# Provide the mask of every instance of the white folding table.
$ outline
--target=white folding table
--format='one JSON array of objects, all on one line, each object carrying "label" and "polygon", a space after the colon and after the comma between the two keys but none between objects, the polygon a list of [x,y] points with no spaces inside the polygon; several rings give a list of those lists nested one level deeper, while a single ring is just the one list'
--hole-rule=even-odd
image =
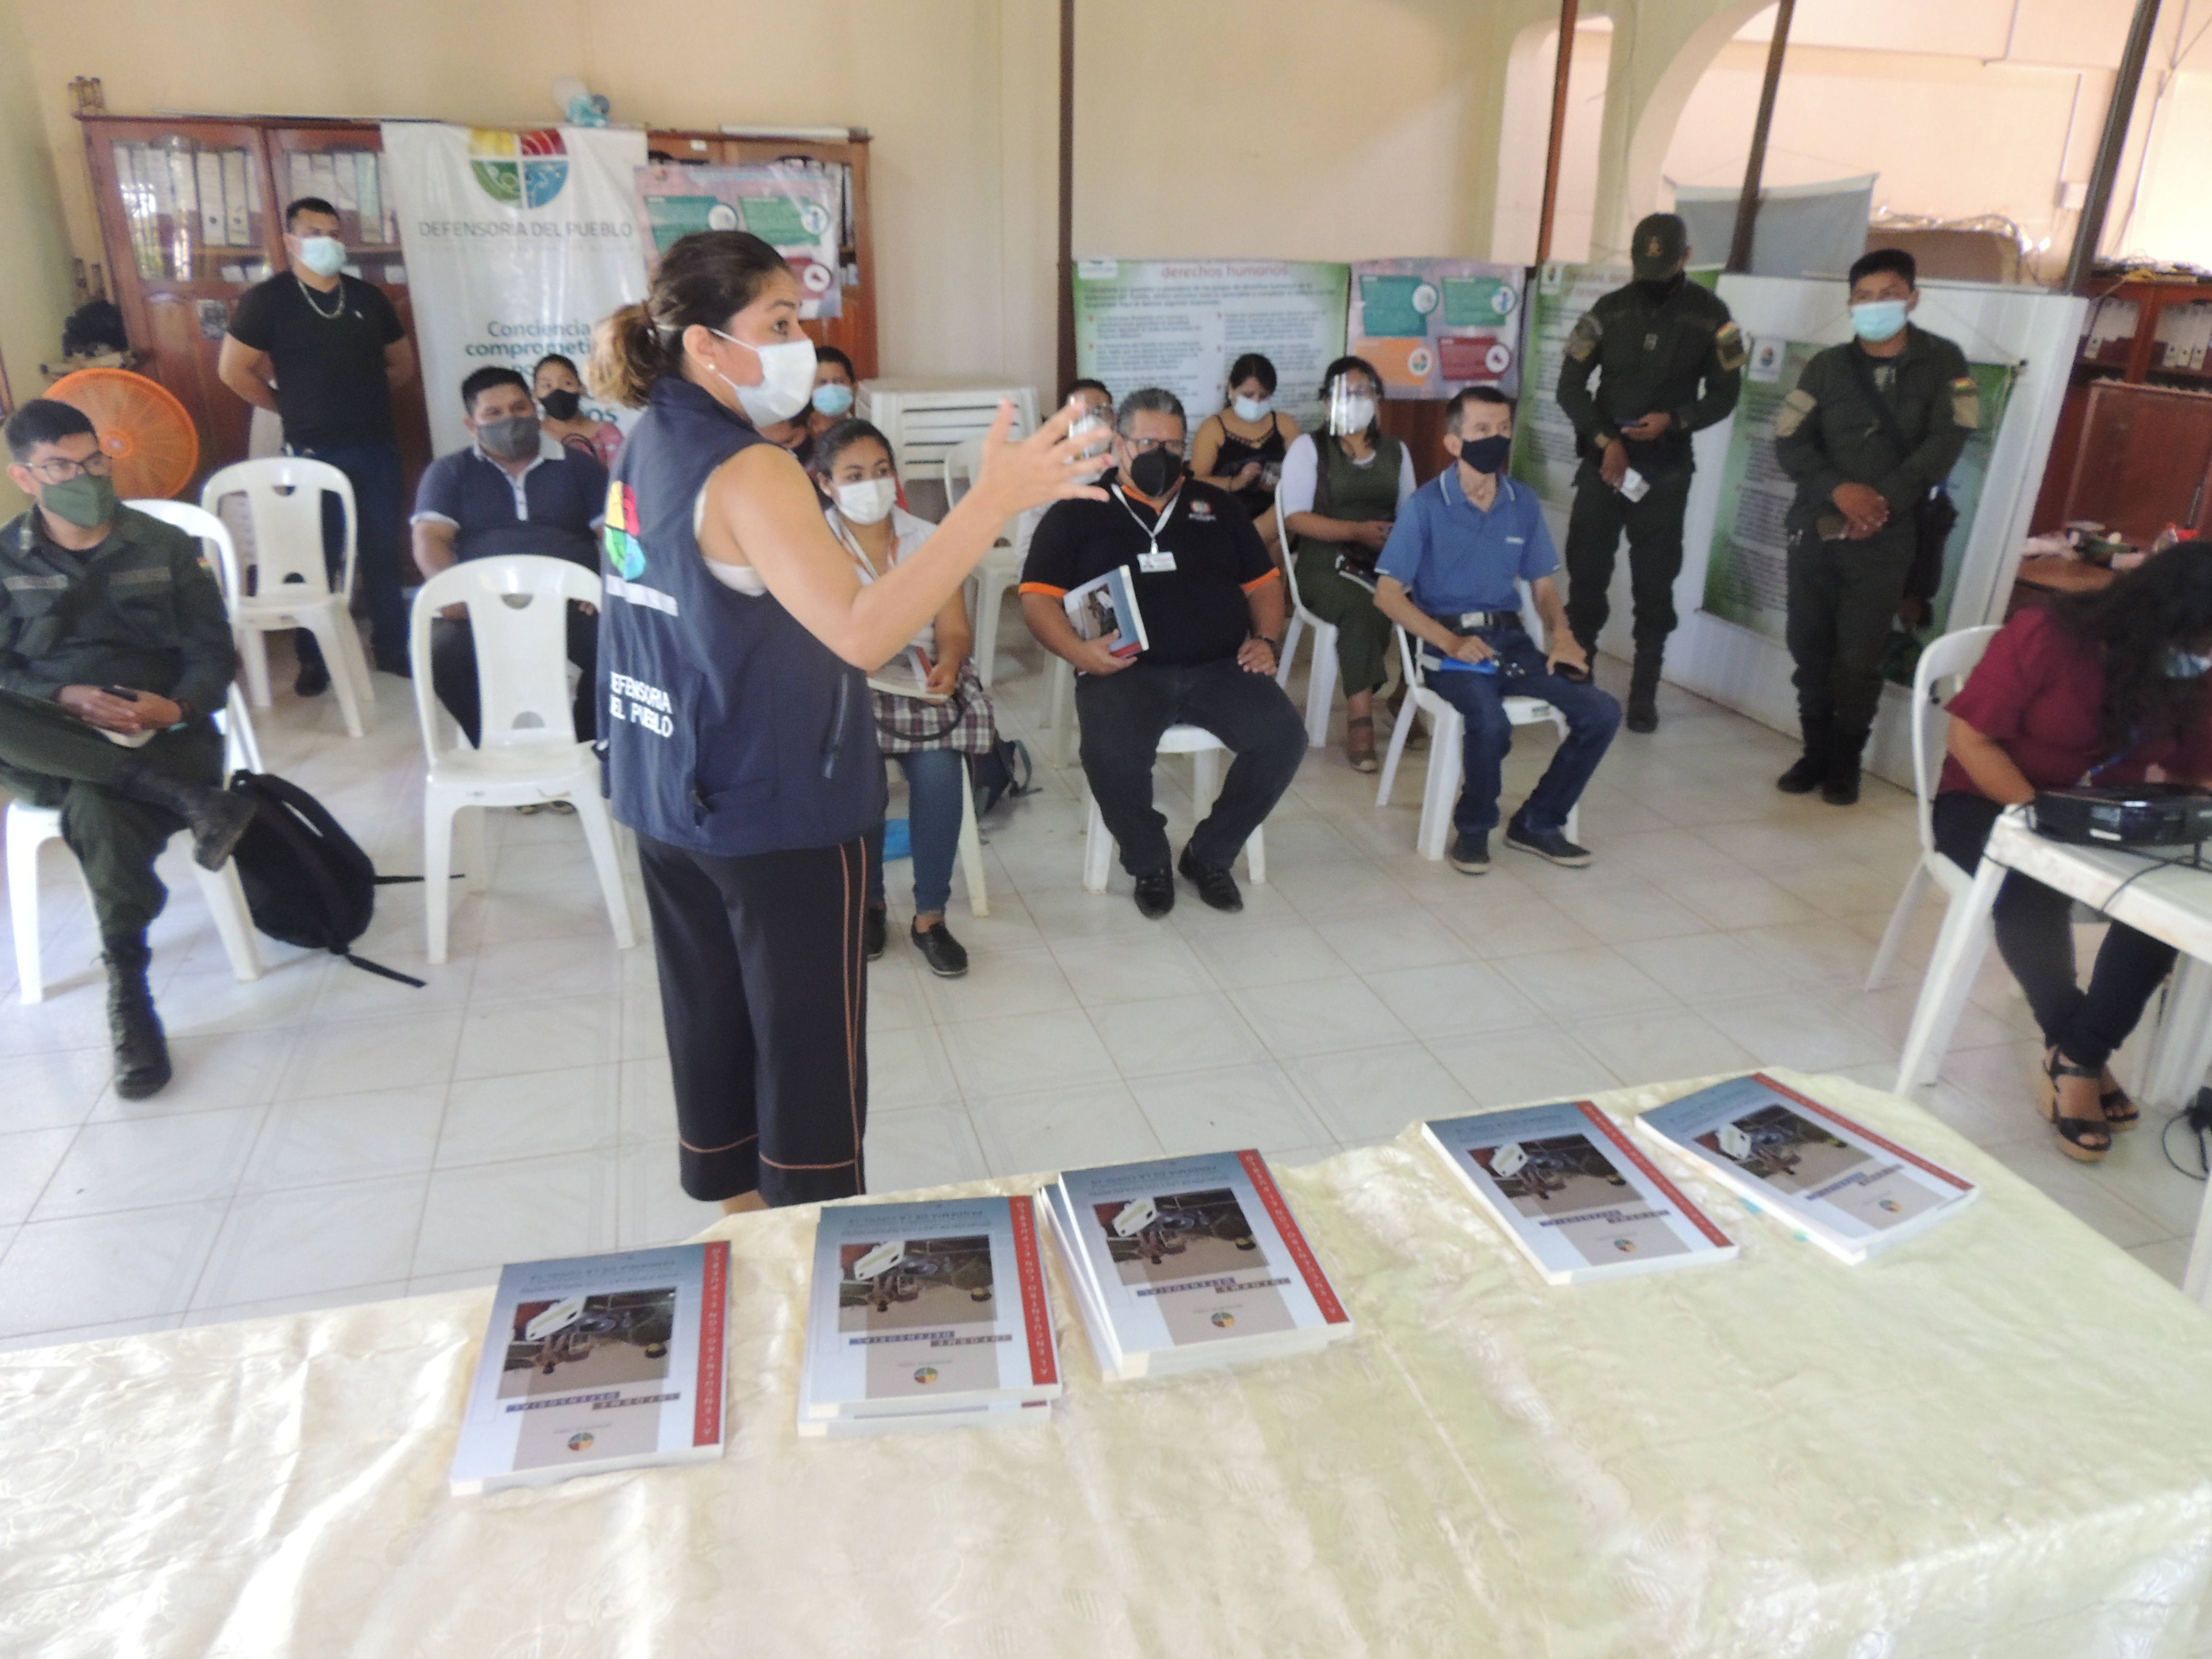
[{"label": "white folding table", "polygon": [[[2179,849],[2152,849],[2148,854],[2052,841],[2033,831],[2021,808],[2005,812],[1993,827],[1972,889],[1961,901],[1966,913],[1944,930],[1922,987],[1899,1070],[1898,1091],[1934,1079],[1991,939],[1990,912],[2003,877],[2015,870],[2124,924],[2173,945],[2184,954],[2135,1090],[2145,1106],[2174,1110],[2189,1103],[2212,1063],[2212,869],[2195,867]],[[2197,1227],[2185,1287],[2199,1302],[2212,1306],[2212,1200]]]}]

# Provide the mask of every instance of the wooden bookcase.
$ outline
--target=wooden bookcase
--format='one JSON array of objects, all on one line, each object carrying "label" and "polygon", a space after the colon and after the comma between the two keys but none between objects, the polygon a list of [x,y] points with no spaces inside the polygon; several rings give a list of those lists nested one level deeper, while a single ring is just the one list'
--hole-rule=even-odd
[{"label": "wooden bookcase", "polygon": [[2094,295],[2032,523],[2038,534],[2076,520],[2097,520],[2130,541],[2147,541],[2170,523],[2201,532],[2212,525],[2212,283],[2128,280],[2106,284]]},{"label": "wooden bookcase", "polygon": [[[247,454],[252,409],[219,381],[216,362],[235,301],[254,283],[284,270],[283,206],[301,194],[324,195],[337,204],[356,273],[382,289],[413,341],[415,332],[404,264],[381,170],[379,127],[337,121],[88,115],[80,118],[115,298],[144,372],[179,398],[199,428],[202,466],[192,483]],[[423,386],[419,374],[392,399],[409,497],[430,455]],[[360,211],[367,189],[377,193],[368,221]]]}]

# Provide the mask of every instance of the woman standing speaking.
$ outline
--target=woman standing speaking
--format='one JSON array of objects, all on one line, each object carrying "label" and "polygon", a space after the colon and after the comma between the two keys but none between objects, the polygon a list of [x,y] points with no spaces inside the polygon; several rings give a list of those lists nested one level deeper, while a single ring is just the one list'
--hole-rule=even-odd
[{"label": "woman standing speaking", "polygon": [[825,523],[815,489],[793,457],[756,429],[801,411],[814,387],[814,349],[799,327],[800,283],[769,244],[742,232],[686,235],[663,255],[647,301],[607,319],[596,337],[590,375],[599,396],[647,410],[625,443],[611,483],[605,524],[599,679],[605,708],[607,783],[614,815],[636,832],[653,922],[687,1194],[739,1210],[848,1196],[865,1190],[862,1141],[866,1113],[866,835],[884,812],[884,784],[865,675],[898,651],[951,597],[1010,517],[1061,497],[1100,498],[1086,440],[1069,441],[1066,410],[1024,442],[1007,443],[1012,410],[1000,408],[975,485],[914,556],[866,586]]}]

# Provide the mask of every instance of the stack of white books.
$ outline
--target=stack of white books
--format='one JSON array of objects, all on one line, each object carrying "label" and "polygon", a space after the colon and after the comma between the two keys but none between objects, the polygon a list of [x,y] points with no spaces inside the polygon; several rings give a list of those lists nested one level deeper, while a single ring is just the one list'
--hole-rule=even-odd
[{"label": "stack of white books", "polygon": [[1023,1196],[826,1206],[819,1216],[799,1413],[799,1432],[806,1437],[842,1436],[963,1426],[1044,1422],[1062,1387],[1043,1275],[1034,1200]]},{"label": "stack of white books", "polygon": [[1238,1361],[1310,1352],[1352,1335],[1353,1326],[1259,1152],[1249,1150],[1066,1172],[1045,1194],[1093,1346],[1108,1376],[1121,1380],[1181,1372]]},{"label": "stack of white books", "polygon": [[449,1480],[456,1496],[555,1481],[572,1475],[715,1459],[722,1455],[726,1321],[729,1245],[720,1242],[509,1265],[502,1272]]},{"label": "stack of white books", "polygon": [[1632,1143],[1610,1117],[1589,1102],[1569,1102],[1424,1122],[1421,1133],[1471,1194],[1549,1285],[1566,1285],[1731,1261],[1740,1248]]},{"label": "stack of white books", "polygon": [[1685,1157],[1746,1202],[1847,1263],[1856,1264],[1916,1235],[1971,1204],[1979,1193],[1977,1184],[1887,1139],[1844,1115],[1759,1073],[1708,1088],[1637,1117],[1638,1131]]}]

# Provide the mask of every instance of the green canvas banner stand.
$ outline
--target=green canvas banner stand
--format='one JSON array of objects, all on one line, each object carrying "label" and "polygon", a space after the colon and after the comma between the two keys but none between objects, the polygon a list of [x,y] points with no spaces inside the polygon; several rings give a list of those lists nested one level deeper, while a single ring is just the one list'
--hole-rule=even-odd
[{"label": "green canvas banner stand", "polygon": [[1526,319],[1521,371],[1523,391],[1516,414],[1511,475],[1534,489],[1541,501],[1564,514],[1571,508],[1577,461],[1573,426],[1556,401],[1567,338],[1579,318],[1602,295],[1632,280],[1626,267],[1553,264],[1537,268],[1522,307]]}]

